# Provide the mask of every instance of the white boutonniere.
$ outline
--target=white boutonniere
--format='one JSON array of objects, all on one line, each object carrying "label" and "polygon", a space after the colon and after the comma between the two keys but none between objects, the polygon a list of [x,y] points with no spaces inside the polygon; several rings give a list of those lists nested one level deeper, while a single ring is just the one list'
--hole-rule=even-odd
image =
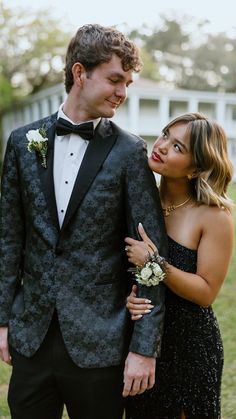
[{"label": "white boutonniere", "polygon": [[47,166],[46,160],[48,145],[48,138],[47,138],[45,129],[42,126],[41,128],[34,130],[29,130],[27,134],[26,135],[28,141],[27,148],[29,152],[35,151],[40,155],[41,159],[41,163],[44,168],[48,167]]}]

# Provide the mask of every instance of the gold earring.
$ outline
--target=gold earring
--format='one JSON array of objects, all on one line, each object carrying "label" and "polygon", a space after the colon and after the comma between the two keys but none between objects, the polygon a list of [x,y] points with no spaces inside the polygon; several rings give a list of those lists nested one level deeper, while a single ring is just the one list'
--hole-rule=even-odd
[{"label": "gold earring", "polygon": [[188,180],[190,180],[194,177],[193,176],[192,174],[188,174],[187,176]]}]

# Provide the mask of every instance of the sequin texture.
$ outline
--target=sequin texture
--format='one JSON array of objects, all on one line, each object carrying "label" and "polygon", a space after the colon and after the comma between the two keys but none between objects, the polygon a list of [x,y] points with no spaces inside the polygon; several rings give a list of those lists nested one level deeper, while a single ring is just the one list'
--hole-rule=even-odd
[{"label": "sequin texture", "polygon": [[[161,358],[157,360],[156,381],[154,388],[138,396],[130,397],[127,403],[127,419],[179,419],[182,409],[187,419],[220,419],[220,393],[223,362],[223,346],[217,321],[211,307],[205,308],[179,297],[167,288],[166,297],[166,311],[164,331],[162,345]],[[169,257],[170,263],[186,272],[196,272],[197,252],[187,248],[169,238]]]}]

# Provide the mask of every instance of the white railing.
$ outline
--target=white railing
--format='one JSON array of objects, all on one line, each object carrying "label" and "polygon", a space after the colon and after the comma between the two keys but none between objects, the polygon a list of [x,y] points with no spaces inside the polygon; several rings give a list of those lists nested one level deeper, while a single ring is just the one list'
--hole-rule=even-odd
[{"label": "white railing", "polygon": [[[235,181],[236,179],[236,94],[229,94],[210,92],[163,89],[159,87],[157,83],[148,80],[138,79],[129,89],[127,101],[118,111],[113,120],[124,128],[145,138],[148,143],[149,147],[160,132],[164,125],[172,118],[181,113],[188,112],[200,111],[217,120],[225,128],[229,141],[229,149],[230,157],[235,169]],[[48,115],[56,111],[61,103],[65,100],[66,96],[63,84],[58,84],[29,97],[18,107],[5,114],[2,119],[3,129],[3,150],[11,131],[16,128]]]}]

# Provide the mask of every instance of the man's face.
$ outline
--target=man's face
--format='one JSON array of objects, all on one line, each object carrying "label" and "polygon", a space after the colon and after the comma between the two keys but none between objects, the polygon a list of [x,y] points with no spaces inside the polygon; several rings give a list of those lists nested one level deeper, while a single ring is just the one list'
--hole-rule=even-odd
[{"label": "man's face", "polygon": [[117,108],[125,101],[127,94],[127,88],[133,82],[132,74],[132,70],[124,71],[122,67],[121,60],[118,56],[114,54],[109,62],[101,64],[98,66],[89,74],[85,72],[82,76],[82,83],[79,95],[79,108],[85,112],[84,118],[87,120],[102,117],[110,118],[114,116]]}]

